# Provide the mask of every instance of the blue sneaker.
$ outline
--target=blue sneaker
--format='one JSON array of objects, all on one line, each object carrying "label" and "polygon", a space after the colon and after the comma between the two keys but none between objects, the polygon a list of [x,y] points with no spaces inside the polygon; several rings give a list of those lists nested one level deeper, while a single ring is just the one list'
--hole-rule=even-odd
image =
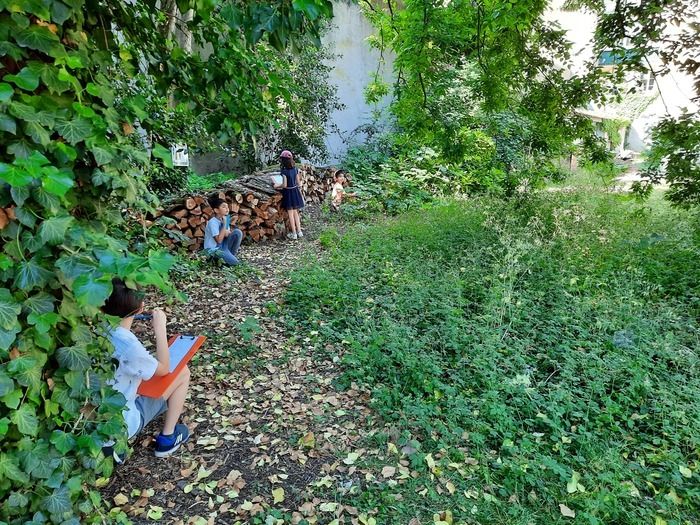
[{"label": "blue sneaker", "polygon": [[179,449],[180,445],[186,442],[190,436],[187,426],[183,424],[176,424],[173,434],[165,436],[161,433],[156,437],[155,454],[156,457],[164,458],[169,456]]}]

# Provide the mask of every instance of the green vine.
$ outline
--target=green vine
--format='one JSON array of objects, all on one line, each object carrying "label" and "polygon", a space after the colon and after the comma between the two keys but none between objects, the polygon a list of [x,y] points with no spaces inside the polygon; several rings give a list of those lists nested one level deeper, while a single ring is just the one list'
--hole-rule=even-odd
[{"label": "green vine", "polygon": [[[175,292],[166,278],[174,257],[156,248],[133,254],[124,235],[123,208],[149,210],[155,201],[144,185],[141,173],[150,164],[150,155],[135,130],[156,128],[144,96],[115,92],[116,67],[128,75],[150,75],[156,94],[187,101],[194,110],[207,115],[210,100],[222,96],[228,110],[224,116],[206,118],[207,130],[220,136],[251,133],[273,112],[267,94],[283,96],[287,88],[269,76],[256,60],[253,46],[262,39],[281,49],[306,33],[316,35],[322,18],[330,15],[330,2],[323,0],[286,1],[264,4],[177,1],[179,12],[195,12],[189,28],[196,43],[216,49],[208,61],[177,46],[167,28],[169,22],[159,2],[99,2],[92,0],[0,0],[0,239],[0,523],[90,523],[107,521],[96,487],[106,482],[114,466],[100,454],[104,441],[123,435],[123,398],[106,384],[112,373],[110,361],[111,348],[100,335],[103,319],[98,310],[110,293],[112,277],[119,276],[131,283]],[[169,157],[168,144],[152,144],[151,154],[167,164]]]}]

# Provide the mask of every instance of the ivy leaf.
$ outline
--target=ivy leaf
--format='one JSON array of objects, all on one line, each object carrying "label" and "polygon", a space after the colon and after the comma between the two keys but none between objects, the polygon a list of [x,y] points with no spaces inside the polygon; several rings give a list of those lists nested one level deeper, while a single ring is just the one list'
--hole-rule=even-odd
[{"label": "ivy leaf", "polygon": [[16,327],[8,330],[0,328],[0,349],[5,351],[9,349],[16,339],[16,335],[20,332],[20,327]]},{"label": "ivy leaf", "polygon": [[54,430],[51,436],[50,441],[56,448],[60,453],[64,454],[71,450],[75,448],[76,442],[75,438],[71,434],[58,430]]},{"label": "ivy leaf", "polygon": [[44,314],[39,314],[31,313],[28,317],[27,322],[31,325],[35,326],[36,331],[41,334],[47,333],[51,327],[56,325],[59,319],[59,315],[53,312],[49,312]]},{"label": "ivy leaf", "polygon": [[63,3],[55,0],[51,4],[51,17],[52,21],[58,24],[62,24],[71,16],[72,10],[67,6]]},{"label": "ivy leaf", "polygon": [[4,370],[0,369],[0,397],[3,397],[14,390],[14,381],[6,374]]},{"label": "ivy leaf", "polygon": [[162,160],[166,167],[173,168],[172,156],[170,150],[166,148],[161,145],[156,143],[153,147],[152,152],[154,156]]},{"label": "ivy leaf", "polygon": [[167,273],[173,265],[175,261],[174,257],[170,254],[166,252],[160,251],[150,250],[148,257],[148,261],[150,268],[155,271],[163,273]]},{"label": "ivy leaf", "polygon": [[36,353],[22,355],[10,361],[8,366],[8,370],[18,383],[23,386],[30,386],[34,388],[40,386],[42,378],[42,368],[48,358],[45,353]]},{"label": "ivy leaf", "polygon": [[54,311],[54,297],[47,293],[43,292],[40,292],[29,297],[23,301],[23,307],[31,313],[40,314],[48,313]]},{"label": "ivy leaf", "polygon": [[25,130],[26,134],[30,136],[34,142],[43,146],[47,146],[50,141],[50,136],[48,131],[40,124],[36,122],[27,122],[25,125]]},{"label": "ivy leaf", "polygon": [[62,197],[65,195],[68,190],[74,186],[73,173],[68,170],[60,170],[55,172],[51,171],[46,173],[42,178],[42,187],[49,193]]},{"label": "ivy leaf", "polygon": [[21,261],[18,266],[18,271],[15,277],[14,284],[23,290],[28,291],[36,287],[40,287],[47,283],[49,279],[53,276],[53,273],[42,266],[38,262],[37,257],[34,257],[28,261]]},{"label": "ivy leaf", "polygon": [[39,228],[39,236],[43,242],[52,245],[58,244],[65,238],[66,232],[74,221],[74,218],[70,216],[64,216],[62,217],[53,217],[44,221]]},{"label": "ivy leaf", "polygon": [[21,310],[21,305],[17,303],[9,290],[4,288],[0,288],[0,327],[4,328],[8,330],[17,326],[18,322],[17,318]]},{"label": "ivy leaf", "polygon": [[18,429],[22,434],[34,436],[38,433],[38,421],[34,407],[24,402],[19,408],[11,414],[11,420],[18,428]]},{"label": "ivy leaf", "polygon": [[79,117],[69,121],[65,120],[57,123],[56,128],[57,130],[69,143],[74,145],[91,135],[93,130],[91,122],[87,119],[83,117]]},{"label": "ivy leaf", "polygon": [[16,458],[8,454],[0,453],[0,477],[6,478],[24,484],[28,482],[28,477],[19,467]]},{"label": "ivy leaf", "polygon": [[17,388],[11,392],[1,398],[3,403],[9,408],[13,410],[17,409],[23,396],[23,393],[21,389]]},{"label": "ivy leaf", "polygon": [[28,503],[28,498],[23,494],[17,492],[13,492],[9,497],[7,501],[9,507],[24,508]]},{"label": "ivy leaf", "polygon": [[70,369],[71,370],[84,370],[90,367],[91,361],[89,356],[85,348],[81,346],[74,346],[70,347],[62,347],[58,349],[57,354],[58,361],[61,367]]},{"label": "ivy leaf", "polygon": [[19,87],[27,91],[32,91],[36,90],[39,84],[39,75],[29,67],[24,67],[17,75],[5,75],[2,79],[7,81],[12,82]]},{"label": "ivy leaf", "polygon": [[102,306],[112,291],[111,279],[103,277],[95,280],[92,275],[84,274],[76,278],[73,284],[73,291],[78,302],[82,306]]},{"label": "ivy leaf", "polygon": [[58,37],[45,26],[35,25],[31,26],[14,34],[15,42],[22,47],[38,50],[45,54],[50,55],[56,45],[60,43]]},{"label": "ivy leaf", "polygon": [[63,486],[56,489],[54,491],[51,495],[45,497],[42,502],[44,507],[52,514],[59,514],[68,512],[72,509],[69,493],[67,488]]},{"label": "ivy leaf", "polygon": [[4,163],[0,163],[0,180],[3,180],[14,187],[19,187],[28,185],[33,179],[31,175],[18,167],[12,166]]},{"label": "ivy leaf", "polygon": [[14,93],[14,90],[11,85],[0,81],[0,103],[8,102]]},{"label": "ivy leaf", "polygon": [[3,113],[4,114],[0,114],[0,130],[16,135],[16,123],[14,119],[8,115]]},{"label": "ivy leaf", "polygon": [[100,166],[109,163],[115,157],[108,149],[98,146],[94,146],[96,147],[91,148],[93,155],[98,166]]}]

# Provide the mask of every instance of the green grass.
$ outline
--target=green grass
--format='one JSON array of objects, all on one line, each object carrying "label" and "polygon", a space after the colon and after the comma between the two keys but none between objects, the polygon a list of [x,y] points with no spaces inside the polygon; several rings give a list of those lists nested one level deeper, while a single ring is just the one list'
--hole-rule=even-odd
[{"label": "green grass", "polygon": [[[371,386],[373,409],[392,432],[369,437],[366,446],[385,450],[389,442],[418,450],[405,457],[418,475],[398,483],[367,482],[360,492],[342,497],[365,512],[377,508],[377,523],[407,523],[414,516],[432,524],[434,513],[451,509],[455,523],[498,523],[675,524],[698,523],[700,512],[700,326],[700,243],[698,215],[672,210],[659,197],[644,205],[591,189],[570,193],[544,192],[528,200],[510,203],[486,198],[454,203],[365,226],[356,224],[341,237],[327,233],[325,257],[295,272],[287,301],[295,321],[321,331],[321,343],[345,344],[343,387],[354,381]],[[560,503],[576,512],[575,518],[561,516]],[[432,472],[424,455],[437,459]]]}]

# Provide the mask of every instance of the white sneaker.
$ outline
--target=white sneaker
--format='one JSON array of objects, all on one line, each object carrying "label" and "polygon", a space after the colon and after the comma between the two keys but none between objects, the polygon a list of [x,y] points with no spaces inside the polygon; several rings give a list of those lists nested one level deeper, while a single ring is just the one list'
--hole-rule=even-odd
[{"label": "white sneaker", "polygon": [[304,236],[303,232],[301,231],[299,231],[297,235],[298,238],[303,238]]},{"label": "white sneaker", "polygon": [[296,233],[292,233],[294,232],[290,233],[286,236],[290,239],[295,240],[298,238]]}]

